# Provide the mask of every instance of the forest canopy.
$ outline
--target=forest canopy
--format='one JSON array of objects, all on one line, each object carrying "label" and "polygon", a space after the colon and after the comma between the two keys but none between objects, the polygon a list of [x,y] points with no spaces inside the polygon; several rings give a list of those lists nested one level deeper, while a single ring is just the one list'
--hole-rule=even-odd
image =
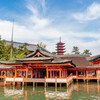
[{"label": "forest canopy", "polygon": [[26,56],[28,53],[29,55],[29,50],[27,48],[28,44],[26,43],[22,44],[24,45],[19,45],[19,47],[17,48],[13,46],[12,47],[12,52],[13,50],[12,54],[12,58],[10,58],[11,46],[11,44],[6,44],[8,43],[4,40],[0,40],[0,61],[12,60],[20,58]]}]

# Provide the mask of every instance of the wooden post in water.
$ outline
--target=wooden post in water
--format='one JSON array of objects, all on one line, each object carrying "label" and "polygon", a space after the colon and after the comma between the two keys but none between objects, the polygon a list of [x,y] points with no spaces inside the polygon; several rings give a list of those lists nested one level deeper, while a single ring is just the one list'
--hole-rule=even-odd
[{"label": "wooden post in water", "polygon": [[55,88],[57,88],[57,76],[55,79]]},{"label": "wooden post in water", "polygon": [[13,82],[13,86],[15,86],[15,82]]},{"label": "wooden post in water", "polygon": [[4,81],[4,86],[6,86],[6,81]]},{"label": "wooden post in water", "polygon": [[44,86],[46,89],[46,83],[45,81]]},{"label": "wooden post in water", "polygon": [[33,88],[35,88],[35,82],[33,82]]},{"label": "wooden post in water", "polygon": [[22,87],[24,87],[24,82],[22,82]]},{"label": "wooden post in water", "polygon": [[55,88],[57,88],[57,83],[55,83]]},{"label": "wooden post in water", "polygon": [[36,83],[36,88],[38,84],[39,83]]},{"label": "wooden post in water", "polygon": [[60,83],[60,89],[62,87],[62,83]]}]

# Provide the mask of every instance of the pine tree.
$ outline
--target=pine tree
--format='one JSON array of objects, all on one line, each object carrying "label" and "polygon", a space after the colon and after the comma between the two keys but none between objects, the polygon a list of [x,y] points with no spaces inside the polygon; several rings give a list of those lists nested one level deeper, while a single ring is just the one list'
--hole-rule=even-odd
[{"label": "pine tree", "polygon": [[77,46],[73,46],[73,48],[72,52],[75,54],[80,54],[79,49]]}]

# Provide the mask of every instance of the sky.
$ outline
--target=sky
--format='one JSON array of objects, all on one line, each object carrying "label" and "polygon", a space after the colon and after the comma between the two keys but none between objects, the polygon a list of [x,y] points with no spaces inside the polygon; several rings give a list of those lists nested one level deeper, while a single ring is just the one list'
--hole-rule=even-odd
[{"label": "sky", "polygon": [[86,49],[89,49],[92,53],[92,55],[96,55],[100,54],[100,0],[0,0],[0,34],[2,37],[2,39],[9,40],[11,40],[12,29],[13,19],[14,21],[14,41],[20,42],[24,42],[36,44],[39,42],[44,42],[42,43],[46,44],[46,49],[50,51],[51,52],[56,51],[56,43],[59,42],[59,37],[61,37],[61,41],[65,43],[66,53],[71,53],[73,46],[78,46],[81,53]]}]

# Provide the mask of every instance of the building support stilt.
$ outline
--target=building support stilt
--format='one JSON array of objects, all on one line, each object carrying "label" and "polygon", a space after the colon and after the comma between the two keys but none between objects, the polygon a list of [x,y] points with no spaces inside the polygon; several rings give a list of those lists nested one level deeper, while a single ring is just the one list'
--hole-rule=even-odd
[{"label": "building support stilt", "polygon": [[87,82],[88,84],[88,80],[87,78]]},{"label": "building support stilt", "polygon": [[57,88],[57,83],[55,83],[55,88]]},{"label": "building support stilt", "polygon": [[66,83],[66,87],[68,88],[68,83]]},{"label": "building support stilt", "polygon": [[62,87],[62,83],[60,83],[60,89]]},{"label": "building support stilt", "polygon": [[6,81],[4,81],[4,86],[6,86]]},{"label": "building support stilt", "polygon": [[99,79],[97,79],[97,83],[99,83]]},{"label": "building support stilt", "polygon": [[35,82],[33,82],[33,88],[35,88]]},{"label": "building support stilt", "polygon": [[39,83],[36,83],[36,88],[38,84]]},{"label": "building support stilt", "polygon": [[22,82],[22,86],[24,87],[24,82]]},{"label": "building support stilt", "polygon": [[44,86],[46,89],[46,83],[45,81]]},{"label": "building support stilt", "polygon": [[15,86],[15,82],[13,82],[13,86]]}]

